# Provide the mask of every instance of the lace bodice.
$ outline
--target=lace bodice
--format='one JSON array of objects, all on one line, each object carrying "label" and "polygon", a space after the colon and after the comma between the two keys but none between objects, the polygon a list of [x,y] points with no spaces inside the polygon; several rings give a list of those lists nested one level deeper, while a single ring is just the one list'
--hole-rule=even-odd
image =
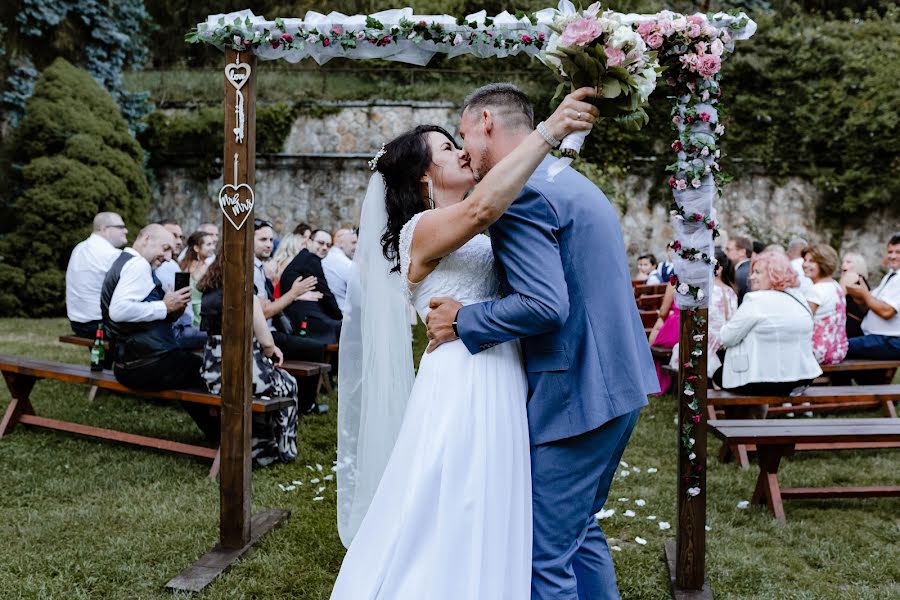
[{"label": "lace bodice", "polygon": [[408,273],[410,262],[410,252],[414,230],[423,213],[418,213],[404,225],[401,231],[399,247],[402,279],[407,282],[410,299],[422,320],[429,311],[429,303],[432,297],[444,296],[453,298],[465,305],[481,302],[497,298],[499,287],[490,240],[486,235],[477,235],[453,253],[443,258],[435,269],[421,282],[415,285],[409,285]]}]

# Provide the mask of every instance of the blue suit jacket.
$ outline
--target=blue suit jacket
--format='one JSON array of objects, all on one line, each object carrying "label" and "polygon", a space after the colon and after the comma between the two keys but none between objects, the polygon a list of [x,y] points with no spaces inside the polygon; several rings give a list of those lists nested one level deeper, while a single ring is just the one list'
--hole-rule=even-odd
[{"label": "blue suit jacket", "polygon": [[647,404],[647,395],[660,391],[647,339],[635,304],[618,216],[603,193],[587,179],[572,169],[565,169],[552,184],[546,181],[546,168],[556,160],[549,157],[542,162],[512,206],[489,231],[500,274],[502,299],[463,307],[457,317],[459,336],[472,354],[506,341],[521,337],[529,385],[528,412],[531,442],[535,445],[580,435]]}]

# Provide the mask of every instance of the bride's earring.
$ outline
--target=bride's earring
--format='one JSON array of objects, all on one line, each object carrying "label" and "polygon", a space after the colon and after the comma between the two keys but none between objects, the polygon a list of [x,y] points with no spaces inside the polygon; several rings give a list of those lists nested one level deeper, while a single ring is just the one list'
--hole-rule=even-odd
[{"label": "bride's earring", "polygon": [[428,199],[431,209],[435,209],[434,195],[433,188],[433,184],[431,180],[427,180]]}]

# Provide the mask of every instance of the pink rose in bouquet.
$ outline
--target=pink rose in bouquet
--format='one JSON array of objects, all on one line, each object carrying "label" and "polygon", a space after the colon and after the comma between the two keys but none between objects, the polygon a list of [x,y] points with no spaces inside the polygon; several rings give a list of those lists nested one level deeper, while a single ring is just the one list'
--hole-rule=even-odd
[{"label": "pink rose in bouquet", "polygon": [[720,57],[712,54],[706,54],[699,57],[696,64],[696,69],[699,74],[705,78],[713,77],[721,69],[721,61]]},{"label": "pink rose in bouquet", "polygon": [[614,67],[621,66],[625,62],[626,56],[625,52],[623,50],[615,48],[605,45],[604,50],[607,56],[607,67]]},{"label": "pink rose in bouquet", "polygon": [[661,47],[664,41],[664,37],[658,32],[654,32],[645,38],[645,40],[648,46],[653,49],[657,49]]},{"label": "pink rose in bouquet", "polygon": [[584,46],[598,38],[602,33],[602,28],[597,20],[590,18],[580,18],[568,24],[560,37],[560,45],[565,46]]},{"label": "pink rose in bouquet", "polygon": [[700,36],[703,32],[706,21],[704,17],[700,15],[691,15],[686,17],[688,25],[686,31],[689,37],[695,38]]}]

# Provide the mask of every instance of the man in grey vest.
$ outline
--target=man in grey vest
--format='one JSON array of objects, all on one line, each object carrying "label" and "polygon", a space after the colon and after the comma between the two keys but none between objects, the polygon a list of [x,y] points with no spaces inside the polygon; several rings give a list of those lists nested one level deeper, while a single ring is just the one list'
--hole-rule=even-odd
[{"label": "man in grey vest", "polygon": [[[174,235],[158,224],[150,224],[140,231],[132,247],[124,249],[107,273],[101,292],[101,309],[104,327],[114,345],[114,373],[117,380],[125,386],[137,389],[163,389],[206,388],[201,376],[202,358],[198,355],[179,348],[171,325],[184,311],[190,300],[190,288],[165,292],[153,271],[170,256],[175,244]],[[207,408],[191,403],[181,404],[211,441],[218,441],[218,419],[210,415]]]}]

